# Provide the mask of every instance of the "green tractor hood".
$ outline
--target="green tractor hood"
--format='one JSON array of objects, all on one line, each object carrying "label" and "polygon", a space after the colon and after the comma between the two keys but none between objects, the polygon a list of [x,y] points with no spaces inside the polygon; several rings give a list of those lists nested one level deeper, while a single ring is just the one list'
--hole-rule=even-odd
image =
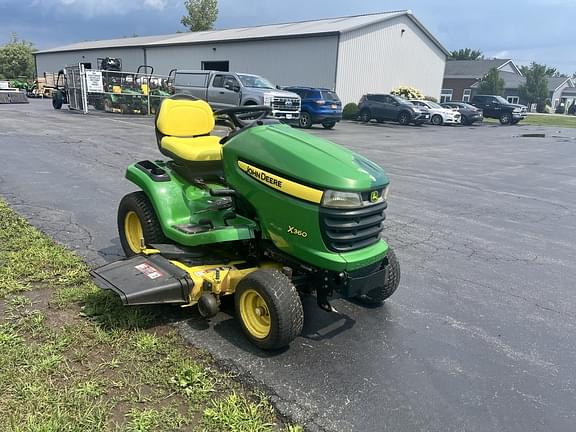
[{"label": "green tractor hood", "polygon": [[287,177],[299,182],[322,189],[329,189],[347,191],[363,191],[375,189],[387,185],[389,180],[382,169],[375,163],[341,146],[329,141],[312,135],[286,125],[266,125],[268,126],[255,127],[240,134],[231,140],[229,144],[238,149],[239,157],[262,168]]}]

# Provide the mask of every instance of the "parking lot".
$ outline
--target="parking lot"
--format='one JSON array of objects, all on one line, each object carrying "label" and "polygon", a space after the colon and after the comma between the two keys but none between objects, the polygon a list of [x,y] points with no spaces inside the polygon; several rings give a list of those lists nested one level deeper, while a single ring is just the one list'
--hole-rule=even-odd
[{"label": "parking lot", "polygon": [[[383,307],[371,309],[340,300],[333,301],[339,313],[329,314],[317,309],[314,298],[304,298],[305,324],[303,334],[285,351],[274,354],[260,352],[247,342],[233,317],[224,313],[207,323],[194,315],[176,324],[187,341],[211,352],[223,365],[266,388],[281,411],[312,430],[345,431],[572,431],[576,422],[576,289],[576,191],[576,129],[495,125],[444,127],[344,122],[331,131],[315,126],[310,132],[342,144],[380,164],[391,177],[392,189],[384,236],[396,250],[402,266],[402,281],[397,293]],[[50,100],[32,100],[29,105],[0,106],[0,196],[38,227],[98,265],[122,255],[116,229],[116,207],[123,195],[135,189],[123,177],[125,167],[136,160],[162,158],[156,147],[152,118],[102,114],[84,115],[51,109]]]}]

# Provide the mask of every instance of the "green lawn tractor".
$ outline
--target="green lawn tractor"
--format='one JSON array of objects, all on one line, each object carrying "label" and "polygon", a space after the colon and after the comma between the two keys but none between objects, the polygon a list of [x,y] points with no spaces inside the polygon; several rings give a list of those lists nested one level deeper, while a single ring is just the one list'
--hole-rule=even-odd
[{"label": "green lawn tractor", "polygon": [[[222,299],[233,295],[236,315],[248,339],[262,349],[272,350],[287,346],[302,331],[304,316],[299,293],[316,294],[318,306],[326,312],[335,311],[327,299],[336,295],[370,305],[379,305],[397,289],[400,278],[400,267],[394,253],[380,237],[386,207],[389,180],[379,166],[365,158],[333,143],[267,118],[271,108],[264,106],[233,107],[213,113],[208,103],[189,96],[177,95],[163,100],[156,115],[156,133],[159,150],[169,161],[141,161],[127,167],[126,178],[142,190],[123,197],[118,212],[119,237],[127,258],[91,271],[99,287],[117,292],[124,305],[171,304],[186,307],[196,305],[201,315],[209,319],[218,313]],[[216,123],[230,127],[231,131],[225,138],[210,135]]]}]

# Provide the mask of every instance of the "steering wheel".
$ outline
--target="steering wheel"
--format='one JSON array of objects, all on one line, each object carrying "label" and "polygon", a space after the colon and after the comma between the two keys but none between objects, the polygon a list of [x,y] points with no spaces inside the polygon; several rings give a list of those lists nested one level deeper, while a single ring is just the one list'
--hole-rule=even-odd
[{"label": "steering wheel", "polygon": [[[257,105],[252,105],[250,106],[245,106],[228,108],[219,110],[214,113],[215,117],[226,116],[231,120],[234,125],[239,128],[243,128],[265,118],[272,110],[271,106]],[[259,114],[254,117],[250,116],[249,120],[243,120],[239,114],[252,114],[254,113]]]}]

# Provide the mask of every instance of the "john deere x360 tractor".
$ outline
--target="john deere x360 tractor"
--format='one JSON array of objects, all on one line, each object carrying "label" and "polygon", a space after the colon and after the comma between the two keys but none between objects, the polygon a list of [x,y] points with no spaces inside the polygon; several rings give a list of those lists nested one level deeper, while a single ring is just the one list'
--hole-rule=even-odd
[{"label": "john deere x360 tractor", "polygon": [[[288,345],[303,329],[303,311],[299,292],[316,293],[318,306],[325,311],[334,311],[327,299],[334,295],[369,304],[380,304],[393,293],[399,284],[400,268],[394,253],[380,236],[386,207],[389,180],[378,165],[342,147],[267,118],[270,107],[256,106],[231,108],[214,113],[206,102],[180,94],[163,100],[156,116],[156,133],[159,150],[169,161],[142,161],[127,167],[126,178],[142,189],[124,197],[119,205],[118,226],[121,243],[127,257],[91,272],[100,287],[115,291],[126,305],[160,304],[195,305],[205,318],[218,314],[221,298],[234,295],[235,312],[248,339],[262,349],[275,349]],[[211,135],[216,122],[230,127],[231,131],[225,138]]]}]

